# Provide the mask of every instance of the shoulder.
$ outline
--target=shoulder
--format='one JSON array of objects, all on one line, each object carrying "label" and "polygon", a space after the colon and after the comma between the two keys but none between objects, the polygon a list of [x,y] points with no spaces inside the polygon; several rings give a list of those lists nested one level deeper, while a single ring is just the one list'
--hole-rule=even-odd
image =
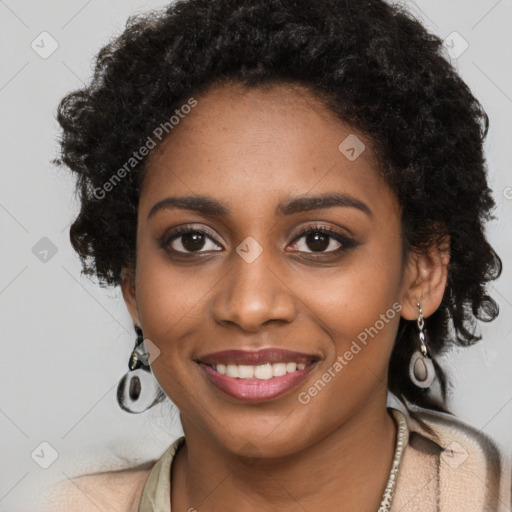
[{"label": "shoulder", "polygon": [[77,476],[73,478],[66,478],[46,489],[40,501],[43,505],[37,507],[37,512],[95,512],[102,511],[131,512],[138,512],[144,493],[149,494],[149,499],[154,486],[161,480],[161,487],[169,484],[169,470],[175,453],[185,440],[184,435],[173,441],[160,457],[137,466],[118,471],[102,472]]},{"label": "shoulder", "polygon": [[[466,463],[473,466],[472,469],[480,473],[485,472],[491,474],[495,474],[506,467],[510,462],[504,455],[494,441],[482,431],[464,422],[452,414],[426,409],[408,404],[410,430],[429,439],[441,448],[445,461],[455,465]],[[430,432],[425,426],[430,427]]]},{"label": "shoulder", "polygon": [[[417,461],[428,461],[436,477],[438,498],[441,503],[448,503],[455,500],[459,503],[469,499],[467,511],[476,510],[510,511],[512,502],[511,492],[512,476],[512,460],[504,454],[493,440],[480,430],[467,424],[453,415],[419,407],[408,403],[406,414],[409,431],[408,449],[412,451]],[[472,508],[478,503],[481,508]]]},{"label": "shoulder", "polygon": [[137,512],[144,486],[150,472],[156,461],[151,461],[139,466],[123,470],[90,474],[64,479],[47,489],[43,498],[45,504],[42,512],[67,512],[71,510],[75,512],[96,512],[100,510],[115,510],[119,512]]}]

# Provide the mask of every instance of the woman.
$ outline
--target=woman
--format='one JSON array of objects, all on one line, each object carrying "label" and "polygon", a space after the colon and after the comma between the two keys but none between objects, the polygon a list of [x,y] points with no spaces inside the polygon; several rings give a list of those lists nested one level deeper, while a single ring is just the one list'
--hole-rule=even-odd
[{"label": "woman", "polygon": [[[130,470],[82,476],[58,488],[51,510],[210,511],[224,510],[471,511],[510,510],[510,463],[489,438],[447,413],[445,402],[446,377],[436,360],[450,344],[469,345],[477,341],[474,321],[495,319],[499,309],[484,287],[501,273],[501,262],[483,234],[494,204],[488,184],[482,147],[488,124],[486,113],[443,55],[442,42],[396,6],[377,0],[354,2],[346,0],[182,0],[165,11],[132,19],[121,36],[100,51],[92,84],[65,97],[57,117],[63,130],[61,162],[76,174],[82,209],[71,229],[71,240],[87,272],[107,285],[120,285],[138,336],[127,373],[119,385],[120,406],[136,413],[168,396],[179,410],[184,433],[158,460]],[[162,390],[147,397],[149,369]]]}]

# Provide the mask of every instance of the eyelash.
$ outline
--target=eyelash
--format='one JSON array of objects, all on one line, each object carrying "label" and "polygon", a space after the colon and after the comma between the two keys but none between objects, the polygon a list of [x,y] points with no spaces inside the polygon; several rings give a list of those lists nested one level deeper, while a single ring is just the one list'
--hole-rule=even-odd
[{"label": "eyelash", "polygon": [[[324,226],[314,225],[303,230],[292,240],[292,245],[302,238],[314,233],[320,233],[329,236],[341,244],[339,248],[335,250],[320,252],[305,252],[305,254],[320,255],[325,255],[336,256],[342,252],[360,245],[355,240],[332,229]],[[177,251],[168,247],[175,240],[186,234],[196,233],[205,235],[217,244],[212,233],[206,230],[193,228],[189,226],[185,226],[176,229],[169,234],[164,235],[159,242],[161,247],[165,250],[170,253],[181,255],[190,254],[200,254],[207,251]],[[299,251],[301,254],[305,251]]]},{"label": "eyelash", "polygon": [[329,255],[333,256],[345,251],[358,245],[356,241],[345,235],[343,235],[335,230],[324,226],[313,225],[300,232],[295,238],[292,243],[295,244],[298,240],[311,234],[318,233],[329,236],[341,244],[341,245],[338,249],[324,252],[308,252],[305,254]]}]

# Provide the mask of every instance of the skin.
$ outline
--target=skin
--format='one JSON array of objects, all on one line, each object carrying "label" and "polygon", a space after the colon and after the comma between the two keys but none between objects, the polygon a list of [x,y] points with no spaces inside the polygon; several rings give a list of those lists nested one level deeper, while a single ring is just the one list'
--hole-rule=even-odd
[{"label": "skin", "polygon": [[[125,270],[121,289],[133,320],[160,351],[151,368],[162,388],[179,409],[187,442],[173,462],[171,483],[172,511],[200,510],[359,511],[377,510],[389,474],[396,437],[396,426],[386,408],[387,369],[400,318],[397,313],[306,406],[298,400],[299,393],[308,390],[349,348],[353,340],[397,303],[402,305],[400,315],[410,321],[417,318],[419,300],[426,318],[440,305],[446,283],[447,248],[433,247],[429,254],[410,254],[403,260],[399,204],[381,177],[370,140],[340,121],[319,99],[302,86],[281,84],[261,89],[226,83],[197,96],[198,104],[149,157],[139,203],[136,270]],[[211,384],[195,360],[208,353],[231,348],[251,350],[274,347],[314,354],[319,363],[300,386],[287,394],[264,403],[247,403],[228,397]],[[302,211],[281,217],[274,212],[277,204],[292,197],[334,192],[349,195],[368,206],[370,214],[349,206]],[[168,196],[206,195],[225,204],[231,213],[223,218],[183,209],[161,209],[148,219],[151,207]],[[331,228],[357,242],[336,256],[331,253],[341,246],[333,237],[325,248],[315,249],[310,237],[296,238],[302,230],[314,224]],[[158,241],[178,225],[210,232],[199,254],[188,251],[179,237],[164,247]],[[337,148],[350,133],[365,143],[367,149],[354,161],[349,161]],[[249,264],[235,250],[247,237],[253,237],[263,249],[259,257]]]}]

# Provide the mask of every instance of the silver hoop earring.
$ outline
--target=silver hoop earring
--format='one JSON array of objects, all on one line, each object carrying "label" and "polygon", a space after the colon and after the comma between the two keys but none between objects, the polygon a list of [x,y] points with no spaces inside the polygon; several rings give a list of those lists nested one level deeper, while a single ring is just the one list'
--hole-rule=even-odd
[{"label": "silver hoop earring", "polygon": [[420,303],[418,302],[417,304],[419,311],[417,322],[419,333],[420,350],[416,350],[411,357],[409,368],[409,374],[412,382],[418,387],[425,389],[430,387],[436,376],[434,367],[431,356],[426,343],[424,327],[424,318]]},{"label": "silver hoop earring", "polygon": [[130,356],[128,365],[129,370],[120,380],[117,389],[117,400],[120,407],[125,411],[136,414],[141,413],[165,399],[165,394],[152,374],[149,364],[146,363],[143,332],[139,327],[135,327],[137,335],[135,346]]}]

